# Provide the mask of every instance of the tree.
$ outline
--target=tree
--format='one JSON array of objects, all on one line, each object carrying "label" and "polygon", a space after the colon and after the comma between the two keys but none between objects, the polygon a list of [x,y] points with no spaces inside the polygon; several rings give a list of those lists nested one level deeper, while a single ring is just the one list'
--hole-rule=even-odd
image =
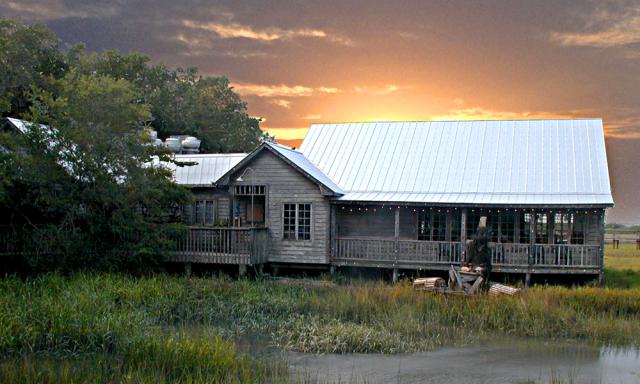
[{"label": "tree", "polygon": [[198,136],[202,141],[202,149],[206,152],[240,152],[252,150],[268,136],[259,129],[259,119],[251,118],[246,112],[247,106],[233,90],[226,77],[201,77],[195,67],[171,70],[162,65],[149,66],[149,57],[136,53],[122,55],[114,51],[107,51],[101,54],[83,55],[79,60],[79,66],[84,74],[95,73],[129,81],[139,90],[142,100],[150,105],[152,116],[150,126],[157,130],[161,138],[174,134],[184,134]]},{"label": "tree", "polygon": [[1,164],[3,174],[9,175],[10,182],[4,185],[3,205],[8,208],[15,223],[21,223],[33,228],[39,237],[50,239],[56,258],[43,261],[39,259],[31,260],[32,267],[45,270],[87,268],[112,269],[132,269],[152,266],[162,260],[161,255],[169,244],[158,239],[158,234],[180,228],[171,223],[171,212],[178,205],[189,200],[188,191],[174,184],[165,169],[148,166],[153,155],[166,159],[167,153],[162,149],[151,145],[143,123],[150,118],[148,106],[140,103],[138,91],[127,80],[116,80],[107,76],[87,76],[71,70],[66,76],[53,84],[53,91],[33,90],[30,111],[26,116],[29,120],[47,125],[32,124],[22,141]]},{"label": "tree", "polygon": [[28,91],[33,85],[46,90],[50,78],[58,78],[64,75],[67,69],[64,56],[58,48],[59,40],[52,32],[40,24],[26,25],[7,19],[0,19],[0,114],[9,114],[16,116],[26,111],[29,107],[27,95]]}]

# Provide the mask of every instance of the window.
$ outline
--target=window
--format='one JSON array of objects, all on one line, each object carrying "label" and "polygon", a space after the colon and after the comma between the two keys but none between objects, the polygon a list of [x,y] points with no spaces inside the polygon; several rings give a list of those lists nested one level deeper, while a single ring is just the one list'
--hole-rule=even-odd
[{"label": "window", "polygon": [[311,204],[305,203],[298,204],[290,203],[286,203],[283,207],[283,238],[287,240],[311,240]]},{"label": "window", "polygon": [[525,244],[530,242],[530,232],[533,220],[533,215],[530,213],[523,213],[520,217],[520,237],[519,242]]},{"label": "window", "polygon": [[509,213],[505,213],[500,216],[500,235],[499,242],[506,243],[510,243],[514,242],[515,228],[515,216]]},{"label": "window", "polygon": [[461,240],[460,236],[461,230],[461,214],[458,212],[454,212],[452,216],[451,217],[451,241],[452,241],[456,242]]},{"label": "window", "polygon": [[194,225],[213,225],[215,221],[215,200],[196,200],[193,205],[189,204],[182,206],[182,220],[185,224]]},{"label": "window", "polygon": [[485,215],[487,215],[480,212],[475,211],[468,214],[467,221],[466,232],[467,239],[470,239],[476,234],[481,216]]},{"label": "window", "polygon": [[548,229],[547,214],[542,213],[538,213],[536,216],[536,221],[535,225],[536,231],[536,243],[543,244],[548,243]]},{"label": "window", "polygon": [[446,213],[426,212],[420,212],[418,216],[418,240],[435,241],[446,241]]},{"label": "window", "polygon": [[584,219],[579,216],[572,213],[556,213],[554,219],[554,240],[556,244],[584,244]]},{"label": "window", "polygon": [[237,196],[264,196],[266,189],[264,185],[236,185],[234,189],[234,194]]}]

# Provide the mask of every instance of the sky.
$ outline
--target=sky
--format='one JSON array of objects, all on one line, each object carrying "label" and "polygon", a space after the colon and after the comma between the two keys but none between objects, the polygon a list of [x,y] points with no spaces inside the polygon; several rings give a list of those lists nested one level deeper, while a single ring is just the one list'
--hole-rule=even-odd
[{"label": "sky", "polygon": [[261,127],[286,144],[297,146],[311,123],[322,122],[401,120],[504,119],[584,117],[602,117],[604,124],[615,208],[609,211],[607,222],[640,223],[640,1],[386,1],[158,1],[0,0],[0,15],[48,25],[66,44],[84,42],[91,51],[114,49],[124,52],[138,51],[149,55],[154,63],[163,63],[171,67],[196,66],[202,74],[228,77],[238,93],[247,101],[250,115],[262,118]]}]

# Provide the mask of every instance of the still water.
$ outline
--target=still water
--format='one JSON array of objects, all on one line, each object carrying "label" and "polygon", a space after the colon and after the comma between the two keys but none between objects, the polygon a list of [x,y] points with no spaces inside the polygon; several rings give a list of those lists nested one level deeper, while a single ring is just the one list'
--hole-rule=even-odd
[{"label": "still water", "polygon": [[430,352],[409,354],[389,355],[374,354],[320,355],[290,352],[286,354],[293,381],[328,383],[431,383],[465,384],[474,383],[547,383],[551,382],[572,383],[640,383],[640,349],[601,348],[575,343],[525,340],[511,340],[459,348],[445,348]]}]

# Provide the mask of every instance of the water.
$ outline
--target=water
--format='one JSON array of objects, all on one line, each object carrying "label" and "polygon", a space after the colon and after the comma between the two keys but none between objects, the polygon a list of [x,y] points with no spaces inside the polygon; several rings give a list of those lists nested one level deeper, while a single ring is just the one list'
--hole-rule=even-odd
[{"label": "water", "polygon": [[326,383],[444,383],[452,384],[487,383],[546,383],[554,381],[570,383],[640,383],[640,349],[628,349],[600,348],[577,343],[522,340],[509,340],[462,348],[445,348],[430,352],[398,355],[366,354],[354,354],[340,355],[334,354],[318,355],[292,352],[287,354],[291,377],[295,381]]}]

